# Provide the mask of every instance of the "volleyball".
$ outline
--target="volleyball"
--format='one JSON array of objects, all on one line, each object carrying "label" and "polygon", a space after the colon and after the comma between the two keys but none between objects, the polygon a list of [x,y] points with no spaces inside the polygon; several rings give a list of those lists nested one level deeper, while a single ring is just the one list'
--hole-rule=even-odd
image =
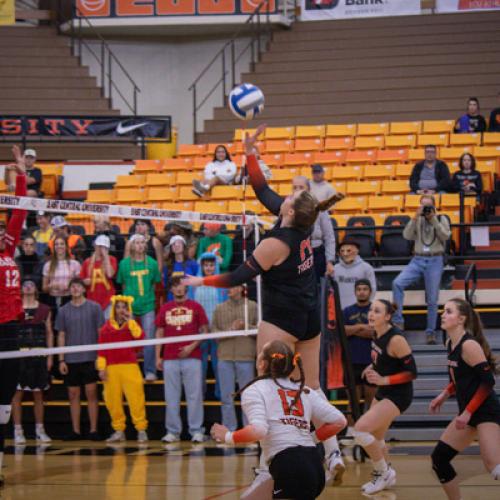
[{"label": "volleyball", "polygon": [[265,98],[263,92],[256,86],[252,84],[244,83],[231,90],[229,97],[229,106],[232,113],[241,120],[250,120],[263,111]]}]

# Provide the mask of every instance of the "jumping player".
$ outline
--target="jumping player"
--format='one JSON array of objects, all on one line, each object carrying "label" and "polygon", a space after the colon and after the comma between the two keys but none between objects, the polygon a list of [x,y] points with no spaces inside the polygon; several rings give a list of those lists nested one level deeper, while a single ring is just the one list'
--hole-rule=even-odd
[{"label": "jumping player", "polygon": [[[266,483],[247,498],[263,500],[271,497],[272,488],[272,498],[299,498],[303,500],[313,499],[320,495],[325,485],[325,476],[321,458],[310,431],[310,423],[312,419],[323,424],[314,431],[317,442],[332,437],[346,426],[346,419],[336,408],[305,386],[305,378],[300,355],[294,355],[288,344],[280,341],[273,341],[264,345],[257,360],[258,377],[242,389],[242,408],[249,422],[246,427],[231,433],[226,426],[216,424],[212,427],[211,434],[214,440],[232,445],[260,441],[265,462],[267,463],[274,482]],[[289,379],[296,366],[299,370],[301,379],[297,382]]]},{"label": "jumping player", "polygon": [[[320,203],[307,191],[297,191],[284,199],[269,188],[254,153],[256,139],[265,129],[265,125],[260,125],[253,136],[245,136],[245,147],[249,178],[258,198],[272,213],[279,216],[277,224],[259,244],[247,261],[231,273],[207,277],[186,277],[183,283],[189,286],[205,285],[226,288],[230,288],[247,282],[262,274],[263,288],[263,319],[258,328],[257,351],[261,352],[264,345],[271,340],[281,340],[302,356],[306,384],[327,400],[319,385],[320,312],[313,258],[313,251],[310,239],[312,228],[320,212],[327,210],[340,198],[336,195]],[[324,442],[327,467],[335,483],[339,484],[345,469],[337,441],[335,437]]]},{"label": "jumping player", "polygon": [[430,404],[430,411],[436,414],[449,396],[455,394],[458,402],[459,412],[443,433],[432,454],[432,466],[438,477],[449,500],[460,500],[459,480],[451,463],[455,456],[469,446],[476,436],[479,442],[480,452],[485,466],[495,480],[500,480],[500,404],[494,390],[495,381],[493,373],[498,373],[496,364],[490,348],[483,334],[481,322],[478,315],[464,299],[456,298],[446,302],[441,318],[441,324],[447,335],[448,364],[450,383]]},{"label": "jumping player", "polygon": [[400,331],[392,325],[391,319],[395,309],[391,303],[385,300],[376,300],[372,303],[368,316],[369,325],[375,330],[375,337],[372,342],[372,364],[365,369],[362,376],[370,383],[378,386],[374,399],[370,408],[356,423],[354,427],[354,442],[366,450],[372,461],[373,465],[372,480],[362,486],[363,493],[371,495],[396,484],[396,474],[393,468],[387,463],[388,455],[384,437],[386,432],[396,417],[402,414],[411,405],[413,394],[413,387],[412,380],[416,378],[417,372],[415,361],[410,347]]},{"label": "jumping player", "polygon": [[[4,234],[0,235],[0,351],[18,350],[18,332],[17,327],[24,316],[21,294],[21,287],[20,272],[13,258],[16,247],[20,239],[22,228],[27,216],[27,211],[14,209]],[[3,463],[5,430],[11,414],[11,403],[17,388],[20,364],[19,359],[0,360],[0,487],[4,481],[1,471]],[[12,150],[16,161],[15,168],[17,174],[15,196],[27,196],[27,187],[24,160],[18,146],[14,146]]]}]

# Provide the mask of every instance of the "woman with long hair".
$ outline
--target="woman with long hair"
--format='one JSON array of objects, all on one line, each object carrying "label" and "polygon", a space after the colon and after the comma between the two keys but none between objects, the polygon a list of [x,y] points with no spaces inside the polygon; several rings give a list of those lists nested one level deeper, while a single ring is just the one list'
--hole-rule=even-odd
[{"label": "woman with long hair", "polygon": [[[167,300],[173,300],[173,296],[170,290],[170,284],[172,279],[176,277],[183,277],[186,275],[198,275],[199,266],[196,260],[190,258],[188,245],[184,237],[180,235],[173,235],[168,243],[169,251],[165,263],[163,274],[163,278],[165,289],[168,290]],[[188,288],[187,294],[189,299],[194,299],[194,293],[192,288]]]},{"label": "woman with long hair", "polygon": [[162,272],[163,262],[164,259],[163,254],[163,247],[158,237],[153,232],[153,228],[151,222],[148,220],[137,219],[134,223],[131,229],[132,235],[125,245],[124,257],[130,256],[130,249],[133,235],[139,235],[143,236],[146,242],[146,254],[156,260],[160,273]]},{"label": "woman with long hair", "polygon": [[459,170],[454,173],[452,179],[452,184],[455,192],[462,192],[467,195],[475,195],[480,196],[482,192],[483,188],[481,173],[476,170],[476,161],[474,156],[469,153],[463,153],[459,160]]},{"label": "woman with long hair", "polygon": [[[215,276],[199,277],[189,277],[184,280],[185,285],[197,286],[204,285],[227,288],[246,283],[261,274],[263,285],[263,319],[258,328],[257,343],[258,353],[268,341],[279,340],[286,343],[303,358],[306,384],[326,399],[319,382],[320,324],[320,307],[314,269],[314,260],[311,242],[311,232],[319,213],[327,210],[340,198],[336,195],[320,203],[308,192],[300,191],[283,198],[269,188],[253,152],[254,145],[258,137],[265,129],[265,125],[260,125],[253,136],[245,136],[245,147],[250,181],[257,196],[270,212],[280,217],[275,226],[258,245],[250,257],[233,272]],[[345,469],[336,438],[325,441],[327,467],[338,484]]]},{"label": "woman with long hair", "polygon": [[456,456],[470,445],[474,439],[478,439],[481,456],[485,467],[495,480],[500,480],[500,402],[494,391],[495,380],[494,374],[499,372],[496,362],[489,345],[483,333],[480,318],[469,303],[459,297],[446,302],[441,318],[441,325],[447,336],[448,366],[450,383],[431,403],[429,408],[432,413],[437,413],[444,402],[452,395],[456,395],[460,414],[454,418],[441,436],[431,456],[433,469],[437,475],[449,500],[461,500],[459,481],[451,462]]},{"label": "woman with long hair", "polygon": [[[346,420],[342,413],[315,392],[306,387],[304,370],[300,356],[295,354],[287,343],[275,340],[264,345],[257,359],[258,377],[245,386],[241,391],[242,408],[248,420],[248,426],[233,432],[223,425],[215,424],[211,430],[212,437],[217,441],[232,445],[250,443],[260,441],[264,458],[269,467],[273,481],[267,482],[246,499],[281,498],[313,499],[321,494],[325,485],[325,476],[321,457],[315,445],[315,441],[322,441],[335,435],[346,426]],[[317,423],[314,438],[310,431],[312,419]],[[294,380],[290,377],[297,367],[299,374],[299,381]]]},{"label": "woman with long hair", "polygon": [[372,344],[372,363],[363,372],[362,377],[366,378],[367,382],[378,386],[374,399],[369,410],[361,416],[354,426],[354,442],[365,450],[372,460],[373,466],[372,479],[361,487],[364,494],[371,495],[394,485],[396,481],[396,472],[388,463],[388,454],[384,438],[385,434],[395,418],[402,414],[410,406],[413,396],[413,386],[412,382],[417,376],[416,364],[410,347],[400,330],[394,327],[391,322],[392,316],[395,310],[394,306],[386,300],[379,299],[372,302],[368,316],[369,325],[374,329],[375,335]]}]

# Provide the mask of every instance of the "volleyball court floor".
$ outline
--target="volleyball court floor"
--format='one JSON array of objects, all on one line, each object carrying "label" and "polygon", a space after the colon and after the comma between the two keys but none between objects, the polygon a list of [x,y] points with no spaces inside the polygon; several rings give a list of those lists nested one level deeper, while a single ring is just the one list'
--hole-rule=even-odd
[{"label": "volleyball court floor", "polygon": [[[132,441],[112,447],[103,443],[80,442],[71,444],[56,440],[51,446],[37,446],[29,443],[21,447],[7,446],[4,473],[7,482],[0,492],[0,498],[4,500],[52,500],[61,499],[84,500],[144,500],[148,499],[201,500],[217,499],[236,500],[253,479],[252,469],[258,462],[256,449],[220,447],[211,442],[199,445],[184,443],[177,445],[164,445],[156,440],[141,448]],[[368,480],[371,469],[370,462],[362,464],[353,461],[350,447],[343,448],[348,467],[341,487],[327,487],[320,498],[324,500],[373,498],[380,500],[438,500],[446,498],[431,470],[429,457],[435,442],[390,444],[391,461],[397,472],[397,486],[372,497],[363,497],[359,486]],[[500,487],[485,471],[477,449],[474,445],[453,462],[463,482],[463,500],[500,500]]]}]

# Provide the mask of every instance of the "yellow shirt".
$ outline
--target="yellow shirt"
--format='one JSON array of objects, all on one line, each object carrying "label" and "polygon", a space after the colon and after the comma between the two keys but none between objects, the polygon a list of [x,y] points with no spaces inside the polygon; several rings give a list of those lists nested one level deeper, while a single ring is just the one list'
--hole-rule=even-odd
[{"label": "yellow shirt", "polygon": [[46,244],[52,239],[54,233],[52,228],[50,226],[47,230],[43,231],[40,229],[36,230],[33,232],[33,236],[35,239],[37,243],[41,243]]}]

